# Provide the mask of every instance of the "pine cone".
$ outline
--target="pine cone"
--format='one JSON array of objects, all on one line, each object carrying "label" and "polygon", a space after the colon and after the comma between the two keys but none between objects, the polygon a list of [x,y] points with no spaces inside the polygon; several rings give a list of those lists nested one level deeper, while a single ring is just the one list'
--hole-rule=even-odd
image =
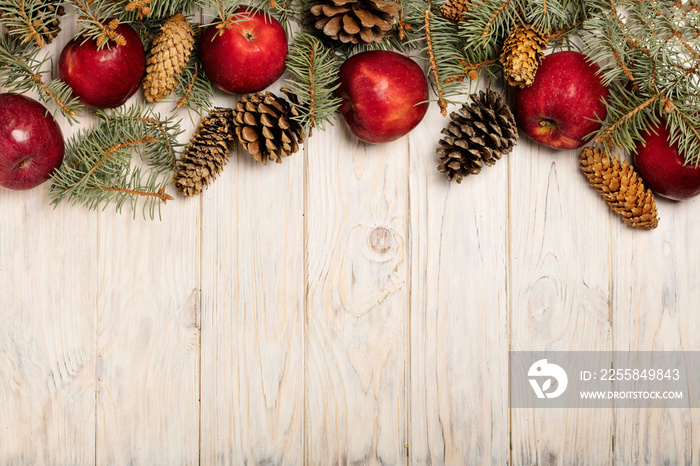
[{"label": "pine cone", "polygon": [[[28,37],[23,37],[22,41],[33,40],[38,46],[42,48],[47,44],[51,43],[61,30],[60,25],[60,17],[64,15],[64,8],[61,4],[62,0],[46,0],[39,5],[33,8],[29,8],[26,10],[33,27],[36,32]],[[2,22],[8,29],[11,33],[18,28],[7,23],[7,20]],[[12,19],[11,16],[4,14],[0,10],[0,19]],[[22,22],[27,21],[23,17]]]},{"label": "pine cone", "polygon": [[444,18],[453,23],[458,24],[463,21],[463,15],[467,10],[472,0],[447,0],[442,5],[439,12],[440,16]]},{"label": "pine cone", "polygon": [[177,77],[181,75],[187,64],[194,45],[194,34],[191,26],[183,14],[178,13],[172,17],[161,27],[160,31],[152,43],[150,54],[147,63],[146,75],[143,81],[144,94],[148,102],[158,102],[173,92],[179,83]]},{"label": "pine cone", "polygon": [[[268,91],[264,93],[249,94],[241,99],[236,106],[234,113],[234,122],[236,135],[243,146],[256,160],[266,164],[268,159],[281,164],[282,159],[298,151],[299,147],[298,143],[303,142],[303,134],[301,124],[291,117],[299,115],[295,106],[291,105],[286,99],[279,97]],[[287,94],[289,98],[294,99],[293,95]]]},{"label": "pine cone", "polygon": [[657,208],[652,191],[645,188],[643,181],[637,172],[625,161],[621,163],[617,157],[609,154],[603,155],[599,148],[585,147],[580,156],[580,167],[592,186],[599,192],[614,211],[621,216],[625,223],[634,227],[646,229],[655,229],[658,225],[658,217]]},{"label": "pine cone", "polygon": [[181,159],[176,162],[174,180],[176,188],[184,195],[188,197],[201,194],[203,187],[210,184],[222,170],[230,154],[230,150],[236,142],[233,129],[233,110],[226,108],[214,108],[207,116],[203,118],[190,141],[185,149]]},{"label": "pine cone", "polygon": [[515,119],[510,109],[501,95],[488,89],[485,93],[481,90],[478,96],[474,93],[470,97],[473,102],[471,105],[463,104],[458,113],[453,111],[450,115],[452,121],[441,133],[447,136],[439,141],[440,147],[436,150],[440,158],[439,172],[446,174],[448,181],[455,180],[460,183],[465,176],[478,174],[484,165],[491,166],[505,154],[509,153],[517,142],[518,134]]},{"label": "pine cone", "polygon": [[314,5],[310,9],[311,14],[316,18],[315,27],[331,38],[345,43],[362,44],[380,43],[383,37],[397,21],[396,17],[401,9],[401,4],[392,1],[380,0],[323,0],[322,2]]},{"label": "pine cone", "polygon": [[511,86],[515,86],[523,88],[531,86],[538,68],[544,56],[543,50],[546,48],[547,41],[545,37],[528,25],[515,27],[505,41],[501,52],[500,59],[504,69],[504,75]]}]

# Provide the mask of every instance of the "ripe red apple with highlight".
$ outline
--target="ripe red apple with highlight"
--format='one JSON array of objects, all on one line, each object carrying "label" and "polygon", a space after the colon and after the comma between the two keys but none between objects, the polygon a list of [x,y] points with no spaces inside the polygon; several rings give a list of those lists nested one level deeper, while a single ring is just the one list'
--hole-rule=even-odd
[{"label": "ripe red apple with highlight", "polygon": [[62,163],[64,155],[64,141],[60,127],[42,104],[28,97],[9,93],[0,94],[0,186],[16,190],[24,190],[33,188],[45,182]]},{"label": "ripe red apple with highlight", "polygon": [[522,89],[516,89],[514,95],[514,113],[519,127],[534,141],[556,149],[576,149],[585,145],[587,136],[599,130],[601,125],[594,120],[604,120],[608,114],[604,101],[609,96],[609,91],[597,74],[600,68],[587,60],[586,56],[576,51],[562,51],[545,56],[538,69],[532,86]]},{"label": "ripe red apple with highlight", "polygon": [[234,11],[228,28],[219,23],[208,26],[201,39],[199,58],[208,77],[223,91],[235,94],[245,94],[261,91],[278,79],[284,72],[288,47],[286,34],[280,22],[271,16],[241,7]]},{"label": "ripe red apple with highlight", "polygon": [[427,111],[428,105],[428,86],[423,71],[419,65],[409,58],[396,52],[384,51],[367,51],[352,56],[342,64],[339,71],[340,85],[336,93],[342,100],[340,110],[349,130],[358,138],[368,143],[383,143],[393,141],[407,134],[421,122]]},{"label": "ripe red apple with highlight", "polygon": [[634,159],[635,167],[644,181],[645,185],[657,194],[673,200],[684,200],[700,194],[700,168],[685,163],[685,159],[679,148],[677,143],[670,144],[670,133],[663,124],[658,124],[651,127],[642,134],[643,140],[638,142]]},{"label": "ripe red apple with highlight", "polygon": [[59,77],[72,88],[74,94],[87,105],[99,108],[114,108],[123,105],[138,89],[145,71],[146,61],[143,43],[134,29],[126,24],[120,24],[115,31],[124,38],[125,42],[122,46],[111,40],[99,50],[95,40],[79,38],[71,40],[62,51],[59,61]]}]

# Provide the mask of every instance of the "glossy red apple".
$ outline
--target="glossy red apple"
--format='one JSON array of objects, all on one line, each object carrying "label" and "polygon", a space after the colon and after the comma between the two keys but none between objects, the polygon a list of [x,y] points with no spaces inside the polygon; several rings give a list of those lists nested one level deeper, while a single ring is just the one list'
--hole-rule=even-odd
[{"label": "glossy red apple", "polygon": [[61,130],[53,117],[42,104],[30,98],[15,94],[5,93],[0,95],[0,186],[17,190],[31,189],[45,182],[62,162],[64,154],[64,142]]},{"label": "glossy red apple", "polygon": [[64,47],[59,60],[59,77],[72,88],[74,94],[86,104],[98,108],[113,108],[123,105],[138,89],[145,71],[145,54],[142,41],[134,29],[126,24],[120,24],[115,31],[126,41],[122,46],[111,40],[99,50],[95,40],[73,39]]},{"label": "glossy red apple", "polygon": [[342,100],[340,110],[350,131],[358,138],[368,143],[383,143],[395,140],[408,133],[419,124],[425,115],[428,107],[428,86],[423,71],[419,65],[409,58],[398,53],[386,51],[367,51],[352,56],[341,65],[339,72],[340,85],[336,93]]},{"label": "glossy red apple", "polygon": [[604,100],[608,98],[609,91],[597,74],[599,67],[588,61],[585,55],[575,51],[562,51],[545,56],[537,71],[532,86],[522,89],[516,89],[514,95],[514,114],[520,128],[531,138],[537,142],[556,149],[577,149],[586,144],[589,135],[599,130],[601,125],[594,120],[606,118],[607,112]]},{"label": "glossy red apple", "polygon": [[663,124],[652,126],[642,134],[643,140],[638,142],[634,159],[635,166],[646,186],[659,195],[674,200],[684,200],[700,194],[700,168],[686,164],[683,154],[681,154],[677,143],[670,144],[670,133]]},{"label": "glossy red apple", "polygon": [[244,94],[261,91],[278,79],[284,72],[288,47],[286,34],[280,22],[268,15],[239,7],[234,14],[229,28],[217,28],[221,23],[214,24],[206,29],[201,40],[199,55],[203,67],[208,77],[223,91],[235,94]]}]

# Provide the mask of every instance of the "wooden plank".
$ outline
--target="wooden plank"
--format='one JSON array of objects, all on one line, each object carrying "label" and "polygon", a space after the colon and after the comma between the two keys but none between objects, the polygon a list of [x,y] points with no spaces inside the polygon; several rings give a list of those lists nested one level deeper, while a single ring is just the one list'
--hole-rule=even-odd
[{"label": "wooden plank", "polygon": [[[184,199],[170,186],[167,190],[177,197],[162,208],[162,220],[131,219],[129,213],[116,214],[111,206],[99,214],[98,277],[97,396],[96,459],[98,464],[184,465],[197,463],[199,459],[199,380],[200,336],[198,303],[201,212],[198,200]],[[163,104],[155,109],[164,113],[169,110],[169,104]],[[183,127],[189,123],[185,117]]]},{"label": "wooden plank", "polygon": [[0,464],[18,465],[43,464],[88,464],[94,460],[95,384],[95,328],[97,220],[94,214],[75,207],[61,206],[55,210],[50,207],[46,186],[29,191],[0,190],[0,240],[0,375]]},{"label": "wooden plank", "polygon": [[[202,411],[201,464],[303,464],[303,399],[304,223],[303,210],[304,180],[304,153],[300,152],[277,164],[261,165],[239,146],[221,176],[203,195],[202,300]],[[233,96],[219,96],[218,105],[234,105]]]},{"label": "wooden plank", "polygon": [[[410,155],[411,307],[410,331],[411,353],[410,363],[411,381],[410,464],[507,464],[509,459],[508,362],[507,288],[506,283],[507,257],[507,191],[508,163],[504,160],[461,183],[450,183],[437,171],[438,159],[435,151],[442,127],[450,120],[441,118],[434,104],[422,125],[409,136]],[[512,157],[522,157],[517,151]]]},{"label": "wooden plank", "polygon": [[[96,332],[95,307],[97,291],[96,269],[97,219],[94,213],[65,204],[53,209],[49,204],[48,183],[29,191],[11,191],[0,187],[0,277],[0,444],[0,465],[43,464],[89,464],[94,461],[95,389],[95,344]],[[75,131],[59,113],[56,118],[67,140]],[[45,53],[57,54],[63,46],[56,42],[45,49]],[[63,27],[65,40],[74,33],[74,25],[67,22]],[[36,94],[29,92],[28,96],[38,99]]]},{"label": "wooden plank", "polygon": [[[515,351],[544,350],[608,351],[612,348],[610,306],[611,221],[617,222],[602,199],[589,185],[578,169],[578,151],[560,152],[540,146],[522,144],[516,155],[510,158],[510,181],[509,200],[510,235],[511,347]],[[585,458],[586,464],[610,464],[612,459],[612,409],[511,409],[512,464],[574,464]]]},{"label": "wooden plank", "polygon": [[[619,252],[614,261],[614,335],[615,349],[623,351],[700,351],[700,324],[697,318],[697,304],[700,298],[700,291],[697,286],[700,273],[697,259],[700,255],[700,247],[695,239],[699,224],[700,205],[697,201],[673,202],[657,197],[660,216],[660,226],[652,232],[636,231],[621,227],[614,236]],[[620,408],[615,410],[615,464],[696,464],[700,454],[700,436],[695,428],[700,420],[697,410],[685,409],[628,409]]]},{"label": "wooden plank", "polygon": [[407,295],[407,210],[408,142],[406,138],[386,145],[366,145],[351,136],[340,120],[335,126],[314,135],[308,145],[307,188],[307,294],[305,434],[306,460],[308,464],[399,464],[406,461],[406,397],[405,388]]}]

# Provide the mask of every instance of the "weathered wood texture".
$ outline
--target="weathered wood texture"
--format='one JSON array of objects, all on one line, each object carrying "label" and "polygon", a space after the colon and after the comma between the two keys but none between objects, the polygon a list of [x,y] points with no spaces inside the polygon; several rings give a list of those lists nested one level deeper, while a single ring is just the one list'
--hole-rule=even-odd
[{"label": "weathered wood texture", "polygon": [[[201,464],[301,464],[303,457],[303,418],[304,238],[304,153],[299,153],[280,164],[261,165],[239,146],[221,177],[202,197],[203,224],[202,241],[202,415]],[[234,105],[233,97],[220,96],[216,105]]]},{"label": "weathered wood texture", "polygon": [[[550,151],[522,139],[513,154],[460,185],[447,183],[437,172],[434,150],[444,121],[434,105],[423,123],[407,137],[387,145],[368,146],[350,137],[341,123],[315,135],[299,153],[279,164],[260,166],[239,147],[219,179],[198,199],[176,199],[163,208],[163,220],[150,221],[116,214],[111,206],[99,213],[66,204],[52,210],[44,187],[23,193],[0,189],[0,428],[0,465],[99,465],[382,464],[696,464],[700,454],[698,410],[555,410],[509,409],[509,350],[700,350],[697,310],[700,250],[695,241],[700,204],[660,202],[662,225],[654,232],[631,231],[613,216],[578,171],[576,153]],[[59,52],[76,27],[66,20],[63,33],[49,50]],[[237,97],[217,94],[217,105],[234,106]],[[183,113],[184,141],[195,127]],[[58,117],[67,138],[76,130]]]},{"label": "weathered wood texture", "polygon": [[[610,351],[612,343],[610,296],[611,276],[610,259],[613,252],[610,237],[611,221],[616,229],[624,228],[610,213],[601,198],[589,187],[579,170],[577,153],[556,151],[532,145],[522,145],[509,160],[509,287],[511,295],[510,320],[511,349],[518,351],[543,350]],[[607,464],[612,462],[612,409],[511,409],[512,464],[576,464],[584,457],[586,464]],[[610,367],[602,362],[600,367]]]}]

